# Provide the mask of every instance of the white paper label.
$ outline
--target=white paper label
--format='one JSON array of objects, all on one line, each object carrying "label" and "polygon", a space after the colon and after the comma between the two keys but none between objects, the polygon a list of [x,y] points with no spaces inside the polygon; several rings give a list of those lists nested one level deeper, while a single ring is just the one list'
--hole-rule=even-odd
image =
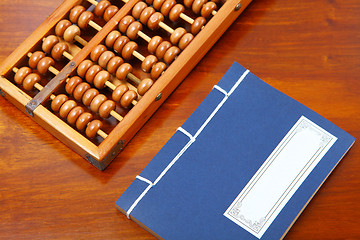
[{"label": "white paper label", "polygon": [[338,139],[305,117],[303,115],[295,124],[274,150],[225,212],[224,215],[231,220],[255,236],[260,239],[285,205],[318,163],[335,142]]}]

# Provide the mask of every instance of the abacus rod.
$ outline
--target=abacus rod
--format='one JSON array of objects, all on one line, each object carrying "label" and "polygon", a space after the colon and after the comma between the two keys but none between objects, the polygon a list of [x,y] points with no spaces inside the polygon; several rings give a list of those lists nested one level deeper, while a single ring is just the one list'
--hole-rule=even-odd
[{"label": "abacus rod", "polygon": [[138,35],[145,40],[145,41],[150,42],[151,38],[147,35],[141,31],[138,31]]},{"label": "abacus rod", "polygon": [[98,2],[94,0],[87,0],[88,2],[95,6],[99,5],[98,4]]},{"label": "abacus rod", "polygon": [[180,16],[182,19],[190,24],[193,24],[194,22],[194,20],[188,16],[183,13],[180,13]]}]

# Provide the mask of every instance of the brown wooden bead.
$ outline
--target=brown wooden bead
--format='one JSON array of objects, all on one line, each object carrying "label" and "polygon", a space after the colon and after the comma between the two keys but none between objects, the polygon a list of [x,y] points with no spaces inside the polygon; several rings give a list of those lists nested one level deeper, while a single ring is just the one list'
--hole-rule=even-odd
[{"label": "brown wooden bead", "polygon": [[62,59],[64,52],[68,52],[69,51],[69,47],[66,43],[62,42],[61,43],[57,43],[53,48],[51,52],[51,56],[56,60],[58,61]]},{"label": "brown wooden bead", "polygon": [[68,27],[65,31],[63,35],[63,37],[66,42],[70,42],[71,43],[75,41],[75,36],[80,36],[81,32],[81,31],[79,27],[75,25],[72,25]]},{"label": "brown wooden bead", "polygon": [[176,21],[180,18],[180,14],[184,12],[185,11],[185,7],[181,4],[177,4],[170,10],[169,15],[169,19],[172,21]]},{"label": "brown wooden bead", "polygon": [[127,74],[131,72],[132,72],[133,68],[132,67],[129,63],[124,63],[117,69],[116,73],[116,77],[120,80],[125,80],[127,78]]},{"label": "brown wooden bead", "polygon": [[48,57],[45,57],[43,58],[38,62],[37,67],[38,72],[42,74],[46,74],[50,66],[52,66],[56,63],[55,62],[52,58]]},{"label": "brown wooden bead", "polygon": [[54,35],[51,35],[47,37],[43,40],[42,46],[42,50],[46,53],[50,53],[54,46],[58,43],[59,43],[59,41],[58,37]]},{"label": "brown wooden bead", "polygon": [[102,69],[99,65],[94,65],[90,67],[86,73],[85,78],[87,82],[92,83],[93,83],[93,81],[95,77]]},{"label": "brown wooden bead", "polygon": [[93,83],[96,88],[101,89],[105,87],[105,83],[110,80],[110,73],[104,70],[100,71],[95,77]]},{"label": "brown wooden bead", "polygon": [[148,5],[152,5],[153,1],[154,0],[145,0],[145,1]]},{"label": "brown wooden bead", "polygon": [[173,45],[177,45],[180,40],[187,32],[184,28],[180,27],[179,27],[174,30],[174,31],[170,36],[170,40]]},{"label": "brown wooden bead", "polygon": [[139,19],[141,14],[144,9],[148,7],[146,3],[141,1],[136,4],[135,5],[132,10],[132,15],[135,19]]},{"label": "brown wooden bead", "polygon": [[114,74],[116,72],[120,65],[124,63],[124,62],[122,58],[118,56],[114,56],[116,57],[111,58],[107,65],[107,70],[110,74]]},{"label": "brown wooden bead", "polygon": [[162,5],[160,10],[163,15],[167,17],[169,14],[171,10],[176,4],[176,0],[166,0]]},{"label": "brown wooden bead", "polygon": [[94,65],[94,63],[90,60],[87,59],[87,60],[82,61],[77,68],[77,74],[81,77],[85,77],[86,73],[90,67]]},{"label": "brown wooden bead", "polygon": [[67,122],[71,125],[75,124],[77,120],[82,113],[84,113],[84,109],[80,106],[77,106],[75,107],[71,110],[67,116]]},{"label": "brown wooden bead", "polygon": [[137,88],[138,94],[142,96],[150,89],[153,84],[153,80],[149,78],[146,78],[142,80],[140,84],[139,84]]},{"label": "brown wooden bead", "polygon": [[34,73],[31,73],[24,78],[26,79],[24,79],[22,84],[24,89],[28,91],[32,90],[36,82],[37,84],[41,79],[41,78],[38,74]]},{"label": "brown wooden bead", "polygon": [[125,33],[126,32],[129,25],[135,21],[134,17],[130,16],[132,15],[129,15],[125,16],[125,17],[120,20],[122,21],[120,21],[118,26],[121,33]]},{"label": "brown wooden bead", "polygon": [[113,48],[117,53],[121,53],[122,51],[122,50],[126,44],[130,41],[128,37],[124,36],[120,36],[115,42]]},{"label": "brown wooden bead", "polygon": [[59,115],[63,118],[66,118],[71,110],[78,105],[76,103],[74,100],[69,100],[67,101],[63,104],[62,105],[59,111]]},{"label": "brown wooden bead", "polygon": [[62,105],[67,101],[68,101],[68,97],[64,94],[60,94],[58,95],[52,100],[51,104],[51,108],[54,112],[58,112]]},{"label": "brown wooden bead", "polygon": [[117,38],[118,38],[122,35],[121,34],[119,31],[115,30],[111,32],[107,35],[107,36],[105,40],[105,45],[110,48],[112,48]]},{"label": "brown wooden bead", "polygon": [[71,77],[67,82],[65,86],[65,89],[68,94],[71,95],[73,94],[74,90],[79,84],[83,82],[81,78],[77,76],[73,76],[75,77]]},{"label": "brown wooden bead", "polygon": [[155,13],[155,9],[152,7],[146,7],[141,13],[140,18],[140,22],[145,25],[147,25],[148,19],[149,19],[151,15]]},{"label": "brown wooden bead", "polygon": [[82,98],[82,101],[85,106],[90,106],[91,103],[95,96],[96,97],[99,93],[99,91],[98,90],[94,88],[91,88],[87,90],[84,94]]},{"label": "brown wooden bead", "polygon": [[192,40],[195,37],[190,33],[186,33],[180,40],[178,45],[181,50],[184,50]]},{"label": "brown wooden bead", "polygon": [[134,91],[132,90],[130,90],[126,92],[122,97],[120,101],[121,106],[126,107],[130,106],[133,100],[136,100],[137,96],[137,93]]},{"label": "brown wooden bead", "polygon": [[84,94],[87,90],[91,88],[89,84],[85,82],[81,82],[83,83],[78,84],[74,90],[73,93],[74,98],[78,101],[80,101],[82,98]]},{"label": "brown wooden bead", "polygon": [[32,70],[28,67],[23,67],[19,69],[16,73],[14,77],[14,81],[19,85],[22,84],[24,79],[30,74],[31,74]]},{"label": "brown wooden bead", "polygon": [[131,41],[127,43],[123,48],[121,53],[122,57],[126,60],[130,60],[132,57],[133,52],[137,50],[138,49],[138,45],[135,42]]},{"label": "brown wooden bead", "polygon": [[183,2],[185,6],[185,7],[190,8],[191,8],[192,4],[193,4],[194,0],[184,0]]},{"label": "brown wooden bead", "polygon": [[159,44],[158,48],[156,50],[156,56],[160,59],[162,59],[165,54],[165,53],[172,45],[171,43],[167,41],[163,41],[163,42]]},{"label": "brown wooden bead", "polygon": [[192,25],[191,26],[191,32],[194,36],[195,35],[199,32],[200,32],[200,31],[205,24],[206,23],[206,19],[203,17],[197,17],[194,21]]},{"label": "brown wooden bead", "polygon": [[69,20],[73,23],[77,23],[79,16],[85,11],[87,10],[83,7],[84,6],[78,5],[71,9],[69,16]]},{"label": "brown wooden bead", "polygon": [[115,102],[112,100],[108,100],[106,101],[101,105],[99,109],[99,113],[100,117],[105,118],[109,117],[110,113],[110,112],[114,110],[116,106]]},{"label": "brown wooden bead", "polygon": [[104,103],[107,99],[106,95],[100,94],[96,96],[92,101],[90,105],[90,109],[94,112],[97,113],[99,109],[103,102]]},{"label": "brown wooden bead", "polygon": [[152,54],[154,54],[155,53],[157,48],[159,45],[163,40],[160,36],[154,36],[154,38],[153,36],[148,44],[148,51]]},{"label": "brown wooden bead", "polygon": [[103,53],[108,50],[107,49],[104,45],[100,44],[98,45],[92,50],[90,54],[90,58],[92,61],[97,62],[102,53]]},{"label": "brown wooden bead", "polygon": [[103,52],[100,56],[98,60],[98,64],[103,68],[106,68],[109,61],[114,57],[115,57],[115,54],[111,51],[107,51]]},{"label": "brown wooden bead", "polygon": [[39,61],[43,58],[45,57],[45,53],[41,51],[37,51],[33,53],[30,57],[28,63],[29,67],[33,69],[36,69]]},{"label": "brown wooden bead", "polygon": [[112,5],[111,4],[108,0],[101,0],[96,6],[94,9],[93,13],[97,16],[99,17],[103,17],[102,16],[107,8]]},{"label": "brown wooden bead", "polygon": [[153,0],[152,6],[153,4],[153,6],[156,10],[160,10],[162,6],[165,1],[166,0]]},{"label": "brown wooden bead", "polygon": [[147,55],[149,56],[145,57],[144,61],[142,62],[141,67],[144,72],[150,72],[151,69],[156,62],[158,62],[157,56],[156,58],[154,55]]},{"label": "brown wooden bead", "polygon": [[151,71],[150,75],[152,79],[156,79],[160,77],[163,72],[166,68],[167,67],[165,63],[161,62],[159,62],[155,64]]},{"label": "brown wooden bead", "polygon": [[136,21],[136,22],[131,23],[127,29],[126,34],[130,39],[135,40],[138,36],[138,32],[142,30],[142,24],[140,22]]},{"label": "brown wooden bead", "polygon": [[159,12],[155,12],[155,13],[151,15],[147,23],[147,25],[151,30],[155,30],[159,28],[159,23],[164,21],[164,16]]},{"label": "brown wooden bead", "polygon": [[106,9],[103,16],[104,19],[107,23],[119,10],[119,8],[117,6],[113,5],[112,5],[107,8]]},{"label": "brown wooden bead", "polygon": [[55,30],[55,34],[60,37],[63,37],[65,30],[73,24],[68,20],[66,19],[63,20],[59,21],[60,22],[56,25]]},{"label": "brown wooden bead", "polygon": [[88,124],[93,118],[92,114],[87,112],[85,112],[81,114],[76,121],[76,128],[81,131],[85,129],[85,128]]},{"label": "brown wooden bead", "polygon": [[94,17],[93,13],[88,11],[84,11],[83,14],[82,12],[78,19],[78,26],[83,29],[88,27],[89,22],[93,20],[94,18]]},{"label": "brown wooden bead", "polygon": [[86,132],[85,132],[87,137],[90,138],[92,138],[96,136],[98,130],[100,130],[103,124],[102,123],[100,120],[94,120],[92,121],[88,124],[86,128]]},{"label": "brown wooden bead", "polygon": [[199,14],[201,10],[201,9],[203,6],[208,0],[194,0],[193,4],[192,5],[192,11],[197,14]]},{"label": "brown wooden bead", "polygon": [[124,84],[120,84],[122,85],[118,85],[112,93],[112,99],[117,102],[119,102],[124,94],[129,90],[128,86]]},{"label": "brown wooden bead", "polygon": [[179,47],[173,46],[169,48],[166,52],[163,58],[164,58],[165,63],[169,64],[179,55],[180,51]]},{"label": "brown wooden bead", "polygon": [[217,10],[217,6],[215,2],[211,1],[210,1],[206,3],[205,3],[202,8],[201,11],[201,16],[205,18],[209,18],[212,14],[213,11],[216,10]]}]

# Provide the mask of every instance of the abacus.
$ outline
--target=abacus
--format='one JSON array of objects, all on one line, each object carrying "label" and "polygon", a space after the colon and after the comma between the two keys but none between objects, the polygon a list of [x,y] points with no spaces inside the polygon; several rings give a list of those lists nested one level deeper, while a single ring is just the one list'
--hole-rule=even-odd
[{"label": "abacus", "polygon": [[104,170],[161,104],[201,59],[217,40],[252,0],[228,0],[224,2],[220,0],[184,0],[180,2],[173,0],[99,0],[65,0],[4,62],[0,68],[0,93],[17,107],[52,134],[99,169]]}]

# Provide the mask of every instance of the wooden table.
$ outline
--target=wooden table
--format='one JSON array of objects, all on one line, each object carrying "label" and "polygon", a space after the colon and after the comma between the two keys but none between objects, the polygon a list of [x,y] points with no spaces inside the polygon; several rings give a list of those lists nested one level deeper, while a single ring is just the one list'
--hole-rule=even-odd
[{"label": "wooden table", "polygon": [[[151,235],[115,209],[114,203],[147,164],[210,91],[233,62],[237,61],[268,83],[316,111],[356,137],[360,137],[360,0],[331,1],[317,1],[255,0],[235,22],[211,50],[108,168],[101,172],[81,158],[8,102],[0,96],[0,238],[7,239],[154,239]],[[289,232],[286,239],[360,239],[360,176],[360,148],[357,142],[330,176]],[[62,0],[0,0],[0,63],[60,4]]]}]

